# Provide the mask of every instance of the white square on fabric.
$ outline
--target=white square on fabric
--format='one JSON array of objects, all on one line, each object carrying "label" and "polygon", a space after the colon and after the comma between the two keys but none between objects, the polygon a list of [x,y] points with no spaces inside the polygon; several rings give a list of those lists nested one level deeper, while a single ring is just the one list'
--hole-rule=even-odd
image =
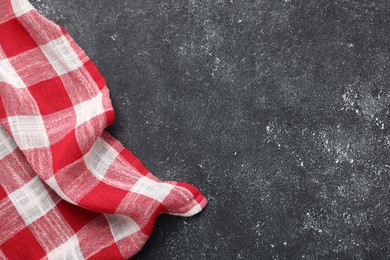
[{"label": "white square on fabric", "polygon": [[0,61],[0,80],[3,82],[7,83],[12,86],[16,88],[26,88],[25,84],[11,64],[8,59],[4,59]]},{"label": "white square on fabric", "polygon": [[17,144],[21,150],[25,150],[35,148],[49,147],[50,144],[46,130],[42,117],[38,116],[12,116],[7,118],[10,125],[11,131]]},{"label": "white square on fabric", "polygon": [[83,65],[77,54],[71,46],[65,36],[60,37],[44,45],[40,46],[41,49],[56,71],[58,75],[62,75],[74,70],[82,66]]},{"label": "white square on fabric", "polygon": [[32,10],[34,10],[34,7],[28,2],[30,1],[12,0],[11,1],[12,7],[15,14],[17,18],[18,17]]},{"label": "white square on fabric", "polygon": [[4,158],[8,155],[12,153],[17,147],[16,143],[14,141],[11,137],[5,130],[4,128],[0,126],[0,160]]},{"label": "white square on fabric", "polygon": [[102,94],[100,91],[99,94],[92,98],[86,101],[80,103],[74,106],[75,111],[77,120],[76,125],[77,126],[81,125],[83,123],[88,121],[94,117],[100,114],[104,113],[104,110],[102,98]]},{"label": "white square on fabric", "polygon": [[108,169],[111,165],[118,155],[118,152],[101,138],[98,138],[88,153],[84,156],[84,160],[87,167],[94,175],[97,179],[102,180],[104,177]]},{"label": "white square on fabric", "polygon": [[121,215],[113,215],[105,214],[105,216],[108,222],[115,241],[116,242],[140,230],[139,226],[137,224],[134,220],[127,216]]},{"label": "white square on fabric", "polygon": [[36,176],[22,187],[9,194],[9,198],[27,225],[32,223],[39,218],[43,216],[50,210],[55,207],[55,204],[44,186],[38,176]]},{"label": "white square on fabric", "polygon": [[50,260],[65,259],[84,259],[83,255],[81,251],[77,235],[73,235],[70,239],[47,254],[47,258]]},{"label": "white square on fabric", "polygon": [[174,187],[175,186],[167,183],[160,183],[152,180],[146,177],[141,177],[132,188],[131,191],[137,193],[142,194],[156,200],[160,202],[162,202],[164,199],[170,192]]}]

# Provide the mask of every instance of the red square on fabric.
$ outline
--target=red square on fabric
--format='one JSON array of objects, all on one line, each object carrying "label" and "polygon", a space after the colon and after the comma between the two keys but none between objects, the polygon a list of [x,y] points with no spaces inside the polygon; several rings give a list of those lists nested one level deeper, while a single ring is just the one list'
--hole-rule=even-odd
[{"label": "red square on fabric", "polygon": [[4,105],[2,99],[1,95],[0,98],[0,118],[6,118],[7,116],[6,112],[5,111]]},{"label": "red square on fabric", "polygon": [[91,260],[110,259],[122,259],[123,257],[120,252],[118,247],[115,243],[110,246],[105,248],[89,258]]},{"label": "red square on fabric", "polygon": [[7,197],[7,194],[1,185],[0,188],[0,200],[1,200]]},{"label": "red square on fabric", "polygon": [[32,38],[28,32],[19,21],[15,18],[14,18],[0,25],[0,44],[8,57],[11,57],[33,48],[38,47],[38,46]]},{"label": "red square on fabric", "polygon": [[52,157],[53,163],[53,173],[55,173],[59,170],[81,158],[83,156],[81,151],[78,145],[74,129],[69,133],[63,139],[56,143],[51,146]]},{"label": "red square on fabric", "polygon": [[68,223],[71,226],[75,233],[78,231],[101,214],[93,211],[90,211],[86,209],[79,207],[62,200],[57,204],[57,208],[61,213]]},{"label": "red square on fabric", "polygon": [[108,126],[112,124],[115,120],[116,116],[114,110],[110,110],[105,112],[106,121],[106,125]]},{"label": "red square on fabric", "polygon": [[127,161],[143,175],[147,175],[147,174],[149,171],[148,170],[138,158],[131,152],[127,149],[123,149],[120,154],[120,156],[121,156]]},{"label": "red square on fabric", "polygon": [[42,115],[50,114],[72,107],[72,104],[69,97],[67,92],[62,82],[59,77],[58,77],[43,81],[32,86],[28,88],[31,94],[35,100],[37,104]]},{"label": "red square on fabric", "polygon": [[1,245],[0,244],[0,248],[4,254],[8,259],[39,259],[45,256],[45,252],[34,236],[27,227],[20,231],[11,238]]},{"label": "red square on fabric", "polygon": [[98,86],[98,87],[100,90],[104,88],[106,85],[105,79],[103,77],[94,63],[90,60],[88,60],[84,65],[86,69],[87,69],[91,76],[94,80]]},{"label": "red square on fabric", "polygon": [[[113,187],[102,182],[101,182],[80,200],[80,204],[84,205],[87,207],[94,206],[96,211],[112,214],[114,213],[117,207],[122,200],[126,195],[128,191]],[[96,203],[97,200],[100,203]]]}]

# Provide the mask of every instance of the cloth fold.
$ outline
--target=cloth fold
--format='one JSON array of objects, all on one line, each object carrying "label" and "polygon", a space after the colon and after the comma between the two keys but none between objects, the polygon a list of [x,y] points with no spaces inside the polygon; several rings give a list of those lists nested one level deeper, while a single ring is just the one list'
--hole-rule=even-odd
[{"label": "cloth fold", "polygon": [[118,259],[129,258],[139,251],[150,235],[156,217],[162,213],[183,216],[191,216],[201,211],[208,202],[198,189],[184,182],[162,181],[152,175],[136,157],[104,129],[114,121],[115,116],[106,82],[94,64],[72,38],[65,29],[40,15],[27,0],[0,0],[0,205],[0,259]]}]

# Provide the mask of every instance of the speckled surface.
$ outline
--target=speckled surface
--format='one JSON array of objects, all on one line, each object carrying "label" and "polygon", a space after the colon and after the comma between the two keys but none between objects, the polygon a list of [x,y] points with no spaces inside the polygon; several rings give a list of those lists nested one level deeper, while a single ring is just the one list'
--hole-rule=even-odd
[{"label": "speckled surface", "polygon": [[147,244],[134,259],[388,259],[390,255],[389,240],[390,121],[389,116],[390,84],[390,11],[388,1],[334,0],[265,0],[249,1],[141,0],[123,1],[115,0],[85,1],[33,0],[33,5],[45,16],[64,26],[97,65],[108,82],[118,121],[108,130],[137,155],[155,175],[162,179],[187,181],[199,187],[209,199],[209,204],[202,214],[188,219],[161,215]]}]

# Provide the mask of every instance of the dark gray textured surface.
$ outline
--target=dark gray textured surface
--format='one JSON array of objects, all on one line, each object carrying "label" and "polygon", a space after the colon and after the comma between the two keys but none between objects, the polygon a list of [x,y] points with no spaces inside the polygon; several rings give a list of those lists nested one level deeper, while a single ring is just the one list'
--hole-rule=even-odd
[{"label": "dark gray textured surface", "polygon": [[167,216],[160,217],[149,241],[134,259],[385,259],[390,257],[389,236],[390,121],[389,116],[390,88],[389,50],[390,12],[388,1],[340,0],[267,0],[249,1],[141,0],[125,1],[113,0],[85,1],[36,0],[32,2],[42,14],[64,26],[97,65],[108,82],[118,119],[109,130],[141,159],[154,174],[162,179],[187,181],[199,187],[209,199],[209,204],[202,214],[189,219]]}]

